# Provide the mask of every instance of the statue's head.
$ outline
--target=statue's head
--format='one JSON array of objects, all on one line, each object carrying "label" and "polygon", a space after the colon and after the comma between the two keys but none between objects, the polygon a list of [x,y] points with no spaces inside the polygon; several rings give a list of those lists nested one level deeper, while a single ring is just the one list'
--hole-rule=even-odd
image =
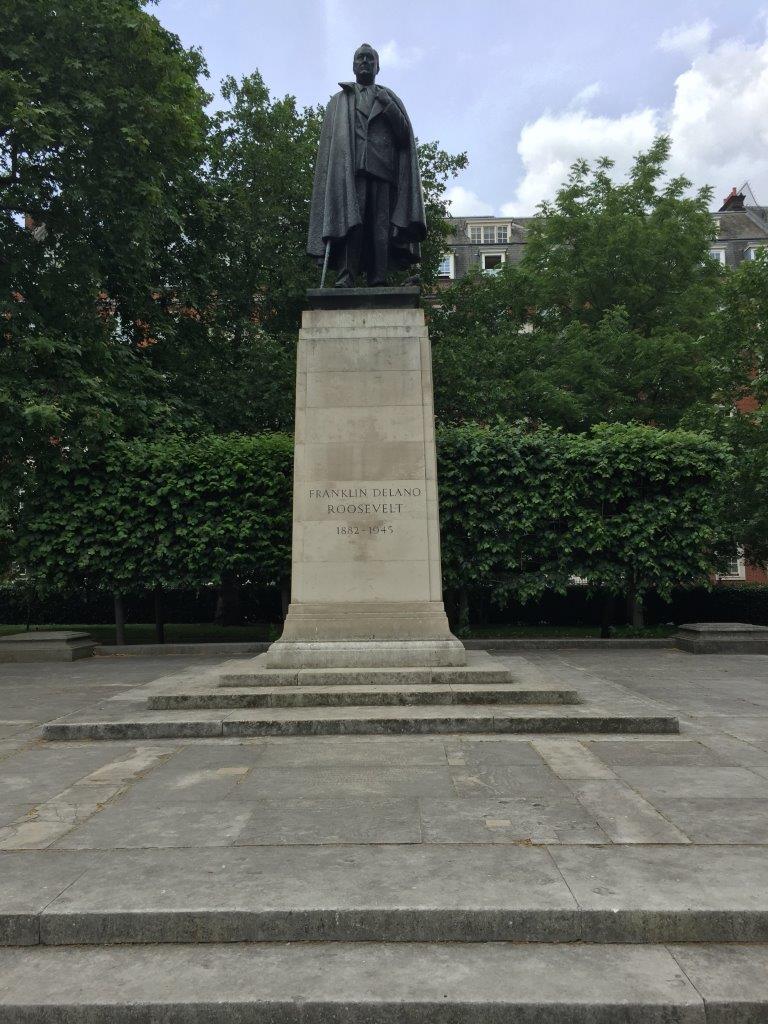
[{"label": "statue's head", "polygon": [[368,43],[363,43],[356,49],[353,59],[353,70],[357,82],[362,85],[369,85],[373,83],[379,70],[379,56],[376,50]]}]

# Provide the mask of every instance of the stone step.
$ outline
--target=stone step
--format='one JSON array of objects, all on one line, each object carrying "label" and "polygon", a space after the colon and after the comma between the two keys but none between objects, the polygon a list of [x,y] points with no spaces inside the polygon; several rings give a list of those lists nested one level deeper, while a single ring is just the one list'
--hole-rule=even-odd
[{"label": "stone step", "polygon": [[252,692],[246,690],[221,688],[202,691],[153,695],[148,698],[147,705],[150,710],[274,708],[364,706],[463,705],[495,704],[512,705],[570,705],[580,703],[577,691],[561,689],[532,689],[508,684],[468,685],[443,685],[426,683],[419,686],[386,685],[372,686],[317,686],[261,687]]},{"label": "stone step", "polygon": [[246,846],[210,849],[156,849],[131,851],[0,853],[0,945],[54,946],[210,942],[526,942],[573,943],[768,942],[768,862],[765,847],[627,846],[558,846],[389,844],[381,846]]},{"label": "stone step", "polygon": [[[412,687],[428,685],[514,685],[516,681],[513,673],[488,658],[487,662],[466,667],[444,668],[369,668],[298,669],[268,669],[257,667],[236,671],[225,671],[220,674],[218,685],[225,688],[254,687],[284,687],[293,686],[306,687],[339,685],[344,686],[408,686]],[[257,658],[252,664],[257,665]]]},{"label": "stone step", "polygon": [[692,1024],[765,1021],[768,1010],[768,950],[764,947],[683,946],[663,947],[516,944],[502,943],[465,945],[315,943],[157,946],[51,949],[8,949],[0,951],[0,1018],[4,1024],[153,1024],[308,1024],[509,1024]]},{"label": "stone step", "polygon": [[50,740],[87,740],[182,738],[226,736],[399,735],[465,733],[678,733],[680,724],[674,716],[647,714],[630,710],[617,713],[579,705],[547,706],[461,704],[445,706],[308,707],[230,710],[226,709],[150,711],[144,708],[122,714],[117,710],[85,711],[49,722],[42,727],[43,738]]}]

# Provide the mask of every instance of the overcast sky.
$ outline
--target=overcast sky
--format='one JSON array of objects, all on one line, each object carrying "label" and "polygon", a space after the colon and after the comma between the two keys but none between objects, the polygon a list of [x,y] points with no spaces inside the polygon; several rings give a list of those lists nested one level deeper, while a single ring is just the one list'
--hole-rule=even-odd
[{"label": "overcast sky", "polygon": [[470,165],[451,190],[455,214],[529,215],[541,199],[551,196],[575,158],[610,155],[620,171],[662,131],[673,137],[673,169],[715,189],[715,209],[731,187],[749,180],[759,202],[768,206],[768,0],[525,0],[171,0],[161,0],[151,11],[186,44],[202,48],[211,71],[210,91],[226,73],[241,76],[258,68],[274,95],[293,94],[301,104],[325,103],[340,79],[350,79],[352,52],[361,41],[370,41],[381,53],[380,83],[390,86],[404,101],[421,140],[437,140],[450,152],[468,151]]}]

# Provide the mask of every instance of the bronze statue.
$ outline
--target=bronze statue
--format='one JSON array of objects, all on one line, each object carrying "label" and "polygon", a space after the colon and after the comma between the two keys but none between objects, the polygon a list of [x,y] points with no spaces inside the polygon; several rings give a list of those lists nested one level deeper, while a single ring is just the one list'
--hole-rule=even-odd
[{"label": "bronze statue", "polygon": [[307,252],[323,262],[323,285],[327,266],[337,271],[336,287],[354,287],[357,274],[364,270],[369,287],[385,285],[388,271],[409,267],[420,260],[420,242],[426,237],[426,222],[415,140],[409,117],[400,99],[391,91],[374,83],[380,64],[376,50],[366,42],[356,50],[352,64],[356,82],[341,82],[341,91],[333,95],[325,112],[315,169]]}]

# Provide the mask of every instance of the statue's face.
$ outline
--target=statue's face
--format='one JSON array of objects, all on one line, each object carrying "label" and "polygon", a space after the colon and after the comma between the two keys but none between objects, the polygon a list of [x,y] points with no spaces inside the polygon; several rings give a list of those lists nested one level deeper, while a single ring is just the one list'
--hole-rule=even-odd
[{"label": "statue's face", "polygon": [[371,48],[363,47],[356,51],[353,60],[353,70],[357,82],[362,85],[369,85],[373,83],[379,70],[378,61],[375,53]]}]

